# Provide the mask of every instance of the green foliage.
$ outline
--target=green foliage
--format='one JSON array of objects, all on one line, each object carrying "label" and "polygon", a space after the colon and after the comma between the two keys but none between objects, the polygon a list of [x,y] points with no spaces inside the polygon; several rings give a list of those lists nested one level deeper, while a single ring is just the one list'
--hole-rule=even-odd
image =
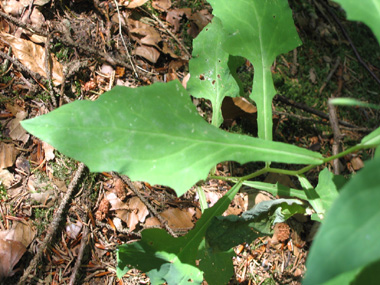
[{"label": "green foliage", "polygon": [[[287,144],[272,141],[272,100],[275,93],[271,70],[272,63],[279,54],[290,51],[301,44],[286,0],[233,0],[234,13],[231,13],[231,0],[210,0],[215,17],[212,23],[204,29],[194,43],[194,57],[190,63],[191,78],[188,89],[194,97],[210,99],[214,112],[211,126],[198,115],[188,93],[179,82],[161,83],[133,89],[118,86],[104,94],[96,102],[78,101],[62,107],[46,115],[22,122],[23,127],[33,134],[47,142],[66,155],[84,162],[94,172],[115,171],[128,175],[133,180],[143,180],[155,184],[163,184],[174,188],[177,194],[181,195],[197,182],[207,178],[210,169],[218,162],[232,160],[242,163],[253,161],[268,162],[264,168],[241,178],[224,178],[236,184],[213,208],[206,209],[194,229],[184,236],[175,238],[160,229],[150,229],[143,231],[141,241],[120,246],[117,253],[118,265],[117,274],[120,279],[131,267],[146,271],[153,284],[174,284],[201,283],[204,277],[209,284],[226,284],[232,274],[232,246],[260,235],[271,233],[273,224],[284,221],[296,213],[304,213],[312,207],[314,212],[313,218],[324,222],[313,246],[308,263],[308,274],[304,284],[320,284],[326,281],[335,282],[349,282],[363,269],[373,272],[373,267],[380,258],[380,251],[376,243],[380,235],[376,222],[379,218],[379,159],[369,165],[347,184],[340,176],[335,176],[326,169],[320,173],[318,185],[314,188],[303,173],[312,168],[355,151],[380,145],[380,128],[368,135],[357,145],[333,157],[323,158],[321,154]],[[225,132],[217,128],[222,122],[220,104],[225,96],[243,95],[243,86],[236,73],[236,68],[244,62],[246,58],[253,64],[255,71],[251,97],[256,103],[258,110],[258,138]],[[294,199],[281,199],[261,203],[241,216],[219,217],[225,210],[243,183],[271,193],[305,200],[309,203]],[[248,180],[269,172],[281,173],[296,176],[302,185],[303,191],[283,186]],[[368,22],[377,36],[379,25],[373,26],[372,11],[367,12],[361,9],[352,13],[355,2],[341,0],[341,4],[347,3],[348,14]],[[310,164],[299,170],[291,170],[271,168],[269,162]],[[378,2],[367,0],[370,6]]]},{"label": "green foliage", "polygon": [[198,36],[193,46],[193,57],[188,64],[191,71],[191,77],[187,85],[187,89],[193,96],[208,99],[211,101],[213,109],[212,118],[212,124],[218,127],[222,124],[223,120],[221,108],[222,103],[225,96],[235,97],[239,95],[239,87],[230,72],[228,64],[229,54],[222,49],[224,35],[221,22],[218,18],[214,17],[211,24],[207,25]]},{"label": "green foliage", "polygon": [[84,162],[93,172],[116,171],[127,175],[134,180],[145,180],[152,184],[161,184],[170,186],[180,196],[198,181],[206,178],[209,171],[215,164],[225,160],[232,160],[244,163],[251,161],[269,161],[310,164],[322,164],[322,156],[318,153],[279,142],[269,142],[256,138],[225,132],[207,123],[197,112],[187,92],[177,80],[139,88],[129,88],[118,86],[100,97],[97,101],[77,101],[42,116],[21,122],[24,128],[69,156]]},{"label": "green foliage", "polygon": [[342,188],[339,198],[335,201],[330,211],[328,212],[324,222],[313,243],[307,262],[308,269],[304,284],[322,284],[330,279],[341,274],[370,264],[380,259],[380,247],[378,242],[380,238],[380,232],[378,224],[380,219],[380,178],[379,174],[380,164],[380,160],[377,159],[367,163],[365,167]]},{"label": "green foliage", "polygon": [[[207,256],[200,265],[200,271],[195,265],[196,258],[198,254],[198,248],[201,251],[200,256],[205,255],[205,246],[200,244],[204,239],[205,233],[209,225],[214,217],[222,214],[228,207],[233,198],[241,187],[241,183],[237,183],[234,187],[211,208],[205,210],[200,219],[192,230],[184,236],[177,238],[172,237],[162,229],[147,229],[142,232],[142,239],[138,242],[123,245],[119,247],[117,252],[118,264],[117,274],[120,279],[129,269],[130,265],[146,272],[151,279],[152,284],[161,284],[166,281],[169,284],[188,284],[185,282],[189,279],[200,285],[199,276],[203,275],[199,272],[204,268],[210,271],[211,264],[215,258],[212,253],[208,252]],[[230,251],[223,255],[218,254],[218,259],[223,259],[222,264],[228,264],[230,259]],[[225,275],[218,271],[220,269],[214,267],[215,273],[223,276],[224,284],[233,275]],[[214,272],[207,272],[213,276]],[[231,270],[223,270],[227,273]],[[168,274],[170,272],[176,275]],[[213,281],[208,279],[209,283]]]},{"label": "green foliage", "polygon": [[244,242],[250,242],[260,236],[273,234],[272,226],[276,223],[283,222],[292,216],[297,213],[304,214],[305,212],[305,207],[301,201],[294,199],[278,199],[276,200],[264,201],[256,205],[251,209],[243,213],[240,217],[233,215],[225,217],[216,217],[206,232],[206,240],[209,245],[216,250],[220,250],[225,251]]},{"label": "green foliage", "polygon": [[379,22],[380,8],[380,4],[378,0],[363,0],[358,3],[358,1],[352,0],[333,0],[336,2],[341,4],[347,13],[347,18],[354,21],[359,21],[363,22],[370,27],[373,32],[380,43],[380,29]]},{"label": "green foliage", "polygon": [[226,38],[223,44],[223,48],[230,54],[234,56],[241,56],[247,58],[254,66],[255,72],[251,97],[255,101],[258,111],[258,133],[260,138],[267,140],[272,140],[272,100],[276,93],[273,83],[272,76],[271,67],[277,55],[288,52],[301,44],[300,40],[294,25],[291,11],[288,5],[287,1],[269,0],[265,1],[233,1],[234,11],[240,11],[231,14],[231,1],[225,0],[208,0],[213,8],[213,14],[221,19],[223,24],[223,28],[226,33]]}]

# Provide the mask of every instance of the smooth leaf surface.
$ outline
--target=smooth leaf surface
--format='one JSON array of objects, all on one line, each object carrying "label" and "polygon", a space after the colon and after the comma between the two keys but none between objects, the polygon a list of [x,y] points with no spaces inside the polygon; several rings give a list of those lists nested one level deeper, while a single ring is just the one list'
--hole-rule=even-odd
[{"label": "smooth leaf surface", "polygon": [[[292,13],[286,0],[269,0],[263,1],[241,0],[236,0],[232,2],[228,0],[209,0],[213,8],[213,14],[221,19],[226,34],[226,38],[223,47],[226,51],[232,55],[245,57],[254,65],[254,77],[251,97],[256,103],[258,110],[258,132],[261,139],[272,140],[272,100],[276,93],[273,83],[271,71],[271,67],[276,57],[280,54],[285,53],[295,48],[301,44],[292,17]],[[239,12],[231,12],[232,6],[234,11]]]},{"label": "smooth leaf surface", "polygon": [[[239,182],[232,187],[212,208],[206,209],[196,224],[195,228],[190,231],[184,236],[177,238],[170,236],[165,230],[159,229],[148,229],[143,231],[141,240],[137,242],[123,245],[118,247],[117,256],[118,263],[117,276],[120,278],[132,267],[142,270],[159,282],[163,280],[167,282],[169,277],[173,280],[185,280],[192,273],[192,280],[197,280],[198,276],[195,266],[195,261],[198,254],[198,250],[213,217],[220,215],[227,209],[233,198],[239,190],[242,184]],[[167,272],[176,272],[177,276],[169,276]]]},{"label": "smooth leaf surface", "polygon": [[363,138],[360,144],[360,145],[369,146],[374,146],[374,147],[379,145],[380,143],[380,127],[378,128]]},{"label": "smooth leaf surface", "polygon": [[347,18],[350,20],[363,22],[370,27],[378,40],[380,44],[380,1],[378,0],[363,0],[359,1],[353,0],[334,0],[335,2],[340,3],[347,13]]},{"label": "smooth leaf surface", "polygon": [[230,72],[228,65],[229,54],[222,49],[222,41],[224,34],[222,31],[222,24],[218,18],[214,17],[212,21],[205,27],[193,42],[193,57],[189,62],[189,69],[191,76],[187,84],[187,89],[192,96],[199,98],[204,98],[211,101],[213,110],[212,119],[212,124],[218,127],[222,124],[223,120],[221,108],[222,102],[225,96],[235,97],[239,95],[239,86]]},{"label": "smooth leaf surface", "polygon": [[197,112],[187,92],[177,80],[166,83],[157,83],[147,87],[131,88],[118,86],[103,95],[96,101],[77,101],[62,107],[48,114],[22,122],[22,126],[34,135],[45,141],[66,155],[83,162],[94,172],[114,171],[127,175],[133,180],[142,180],[150,183],[170,186],[180,196],[198,181],[206,178],[210,169],[219,162],[231,160],[241,163],[252,161],[270,161],[305,164],[322,164],[321,154],[294,146],[276,142],[270,142],[247,136],[229,133],[208,124]]},{"label": "smooth leaf surface", "polygon": [[234,250],[230,249],[225,251],[215,251],[206,244],[205,240],[202,240],[199,249],[199,254],[197,258],[199,261],[199,268],[204,272],[204,276],[210,285],[215,284],[217,285],[222,284],[227,284],[234,272],[233,267],[232,257],[235,256]]},{"label": "smooth leaf surface", "polygon": [[250,242],[258,237],[265,235],[269,235],[273,233],[272,227],[274,223],[278,223],[283,222],[296,213],[305,214],[305,209],[304,205],[301,201],[294,199],[275,199],[277,200],[264,201],[256,205],[249,210],[245,212],[239,217],[234,215],[215,217],[212,223],[206,233],[206,240],[211,247],[216,250],[225,251],[244,242]]},{"label": "smooth leaf surface", "polygon": [[335,201],[339,194],[338,189],[334,182],[334,174],[330,172],[330,171],[326,168],[320,172],[318,180],[318,184],[315,189],[315,190],[318,194],[322,202],[323,207],[325,212],[327,212],[330,208],[333,202]]},{"label": "smooth leaf surface", "polygon": [[379,226],[380,214],[380,158],[367,163],[364,168],[355,175],[342,189],[338,198],[333,204],[316,236],[310,251],[306,266],[308,270],[303,284],[307,285],[312,284],[321,284],[343,273],[365,266],[380,259],[380,230]]}]

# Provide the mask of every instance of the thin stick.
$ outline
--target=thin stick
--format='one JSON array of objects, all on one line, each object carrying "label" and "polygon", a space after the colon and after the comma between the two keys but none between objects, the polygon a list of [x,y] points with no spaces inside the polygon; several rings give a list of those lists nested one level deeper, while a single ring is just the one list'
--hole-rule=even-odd
[{"label": "thin stick", "polygon": [[[334,140],[332,148],[332,152],[333,156],[337,155],[340,151],[340,144],[342,139],[342,135],[339,128],[337,115],[336,112],[335,106],[329,104],[329,110],[330,122],[333,132],[334,136]],[[339,159],[334,159],[333,162],[333,170],[335,175],[339,175],[340,173],[340,163]]]},{"label": "thin stick", "polygon": [[37,265],[49,243],[50,243],[58,227],[63,215],[63,213],[68,203],[79,180],[82,174],[85,167],[83,163],[80,163],[78,168],[73,178],[63,199],[48,230],[44,240],[39,248],[37,253],[32,260],[17,284],[20,285],[27,284],[26,282],[31,272]]},{"label": "thin stick", "polygon": [[165,30],[180,46],[181,48],[189,57],[190,58],[192,57],[191,54],[178,38],[169,30],[159,18],[152,13],[151,14],[151,15]]},{"label": "thin stick", "polygon": [[119,34],[121,38],[122,42],[127,54],[127,56],[129,60],[136,77],[136,78],[140,78],[139,77],[137,73],[133,62],[127,47],[122,33],[121,18],[119,7],[119,6],[116,0],[114,0],[116,6],[117,14],[118,12],[119,26]]},{"label": "thin stick", "polygon": [[380,80],[376,75],[368,66],[363,60],[360,55],[351,39],[346,30],[335,14],[326,3],[323,2],[325,1],[321,1],[322,5],[325,7],[328,12],[334,19],[342,31],[343,34],[351,46],[351,47],[355,54],[358,60],[363,66],[370,74],[379,85],[380,85]]},{"label": "thin stick", "polygon": [[174,237],[178,237],[176,233],[170,228],[167,222],[145,198],[136,188],[128,177],[124,175],[119,176],[121,175],[114,173],[117,177],[121,178],[128,186],[140,199],[147,207],[156,218],[162,223],[165,228],[169,233],[171,235]]},{"label": "thin stick", "polygon": [[52,79],[52,63],[50,55],[50,36],[51,34],[49,33],[46,39],[45,46],[45,65],[46,73],[48,84],[50,97],[54,107],[56,108],[57,106],[57,100],[56,100],[53,86]]},{"label": "thin stick", "polygon": [[[274,99],[275,101],[279,101],[286,104],[297,108],[310,113],[318,116],[325,119],[329,120],[329,115],[321,111],[315,109],[303,104],[290,100],[285,97],[278,94],[277,94]],[[358,127],[347,122],[346,121],[338,120],[338,123],[341,125],[351,128],[358,128]]]}]

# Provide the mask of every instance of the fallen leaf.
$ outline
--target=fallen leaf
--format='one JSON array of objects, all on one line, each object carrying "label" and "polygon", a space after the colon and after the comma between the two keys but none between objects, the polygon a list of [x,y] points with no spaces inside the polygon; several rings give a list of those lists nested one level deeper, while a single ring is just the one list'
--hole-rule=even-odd
[{"label": "fallen leaf", "polygon": [[70,223],[66,225],[66,232],[68,236],[72,239],[76,239],[80,233],[82,229],[83,225],[81,222],[77,221],[76,223]]},{"label": "fallen leaf", "polygon": [[20,0],[22,1],[16,0],[4,0],[6,1],[1,1],[2,7],[4,10],[4,12],[13,16],[17,16],[21,15],[25,8],[29,6],[28,0]]},{"label": "fallen leaf", "polygon": [[[1,32],[0,35],[12,48],[12,51],[16,58],[28,68],[33,71],[38,73],[46,78],[47,78],[45,64],[46,57],[45,50],[42,46],[36,44],[30,41],[19,38],[3,32]],[[55,86],[62,84],[63,80],[63,67],[57,60],[53,54],[51,54],[52,68],[52,76],[53,82]]]},{"label": "fallen leaf", "polygon": [[315,68],[311,68],[309,71],[309,77],[310,81],[314,84],[317,84],[317,77]]},{"label": "fallen leaf", "polygon": [[8,188],[11,186],[14,179],[14,177],[12,173],[11,173],[6,169],[0,169],[0,184],[4,185],[7,189]]},{"label": "fallen leaf", "polygon": [[52,146],[45,142],[42,142],[42,147],[44,151],[45,155],[46,162],[47,161],[49,161],[54,159],[55,157],[54,152],[54,148]]},{"label": "fallen leaf", "polygon": [[138,37],[134,36],[133,38],[139,43],[143,45],[153,46],[157,46],[158,43],[162,41],[162,39],[160,35],[156,30],[156,29],[148,25],[145,25],[142,27],[135,28],[130,30],[130,33],[135,34],[140,36]]},{"label": "fallen leaf", "polygon": [[135,8],[143,5],[149,0],[122,0],[120,4],[120,5],[124,6],[128,8]]},{"label": "fallen leaf", "polygon": [[26,251],[26,247],[20,242],[12,240],[8,240],[0,239],[0,281],[5,278],[13,275],[14,273],[13,269],[14,267],[18,262]]},{"label": "fallen leaf", "polygon": [[173,32],[176,33],[180,30],[180,22],[185,14],[188,18],[191,16],[191,8],[183,8],[181,9],[175,9],[168,12],[166,17],[166,21],[172,25],[173,25],[174,29]]},{"label": "fallen leaf", "polygon": [[6,144],[2,142],[0,142],[0,169],[7,168],[13,166],[14,163],[16,159],[18,152],[13,144]]},{"label": "fallen leaf", "polygon": [[23,128],[20,123],[20,121],[24,120],[27,116],[27,112],[25,111],[21,111],[16,114],[16,118],[12,119],[7,125],[7,129],[9,130],[9,136],[14,140],[22,141],[23,143],[27,142],[30,136]]},{"label": "fallen leaf", "polygon": [[162,11],[167,11],[171,6],[172,5],[171,0],[153,0],[152,3],[152,7],[155,9]]},{"label": "fallen leaf", "polygon": [[356,156],[351,159],[351,164],[354,170],[356,171],[364,167],[364,164],[360,157]]},{"label": "fallen leaf", "polygon": [[152,63],[156,63],[160,55],[160,53],[153,47],[144,46],[140,46],[136,48],[134,52],[136,56],[137,55],[140,56],[146,59]]},{"label": "fallen leaf", "polygon": [[191,213],[182,210],[178,208],[170,208],[161,213],[161,216],[168,222],[168,226],[173,229],[189,229],[193,227],[192,217]]},{"label": "fallen leaf", "polygon": [[14,221],[11,229],[3,231],[0,231],[0,240],[12,240],[17,241],[21,243],[26,247],[30,246],[29,245],[34,239],[36,232],[32,227],[30,222],[24,221]]}]

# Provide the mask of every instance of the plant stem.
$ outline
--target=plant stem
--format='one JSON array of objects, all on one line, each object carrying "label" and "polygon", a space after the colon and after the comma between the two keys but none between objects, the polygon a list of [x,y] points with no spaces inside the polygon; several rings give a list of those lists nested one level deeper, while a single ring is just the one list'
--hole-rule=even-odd
[{"label": "plant stem", "polygon": [[[208,178],[213,179],[217,179],[225,181],[228,181],[236,183],[238,180],[243,181],[248,180],[267,173],[275,173],[289,175],[294,176],[298,176],[310,170],[319,165],[309,165],[297,170],[291,170],[281,169],[277,168],[265,167],[248,175],[241,177],[230,177],[214,176],[212,175]],[[323,164],[344,156],[353,152],[364,149],[371,148],[371,146],[361,145],[357,145],[350,148],[336,155],[328,157],[323,159]]]}]

